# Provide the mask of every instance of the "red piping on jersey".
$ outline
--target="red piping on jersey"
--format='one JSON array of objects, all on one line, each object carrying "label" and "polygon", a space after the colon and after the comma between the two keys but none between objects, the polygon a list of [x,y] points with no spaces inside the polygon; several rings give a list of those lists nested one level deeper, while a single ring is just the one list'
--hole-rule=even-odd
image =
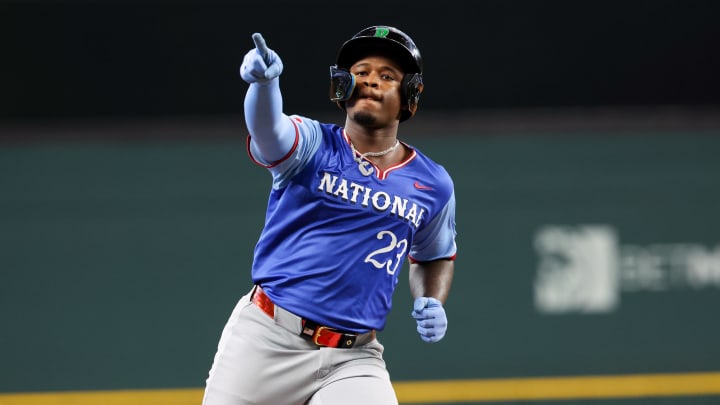
[{"label": "red piping on jersey", "polygon": [[[417,155],[415,150],[411,147],[405,143],[401,141],[400,143],[404,146],[409,148],[412,151],[410,156],[406,159],[398,164],[390,167],[384,170],[380,170],[371,160],[366,159],[373,167],[378,175],[377,174],[378,179],[382,180],[387,179],[390,172],[403,167],[409,164]],[[343,136],[351,150],[352,154],[352,147],[350,147],[351,142],[347,134],[343,128]]]},{"label": "red piping on jersey", "polygon": [[[435,259],[436,260],[448,260],[453,261],[456,259],[456,255],[458,254],[455,254],[450,257]],[[411,263],[419,263],[424,262],[415,259],[412,257],[408,255],[408,259],[410,262]]]},{"label": "red piping on jersey", "polygon": [[295,138],[294,143],[289,152],[285,156],[278,160],[270,164],[265,164],[255,159],[251,152],[250,146],[251,136],[252,135],[248,135],[246,139],[246,149],[251,161],[258,165],[265,168],[272,168],[278,165],[289,158],[293,154],[297,147],[299,142],[299,130],[297,125],[292,118],[291,121],[295,129]]},{"label": "red piping on jersey", "polygon": [[[379,176],[378,174],[379,179],[386,179],[389,173],[394,170],[399,169],[409,164],[417,155],[415,150],[411,148],[411,155],[405,160],[396,165],[390,167],[383,171],[380,171],[378,168]],[[406,146],[410,147],[403,142],[400,143]]]}]

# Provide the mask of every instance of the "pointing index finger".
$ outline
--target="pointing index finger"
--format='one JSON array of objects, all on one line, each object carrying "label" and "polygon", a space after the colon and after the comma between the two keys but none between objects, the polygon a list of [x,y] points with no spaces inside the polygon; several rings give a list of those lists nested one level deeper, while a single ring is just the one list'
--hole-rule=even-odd
[{"label": "pointing index finger", "polygon": [[251,36],[254,42],[257,50],[267,65],[268,61],[269,51],[266,42],[263,37],[261,33],[255,33]]}]

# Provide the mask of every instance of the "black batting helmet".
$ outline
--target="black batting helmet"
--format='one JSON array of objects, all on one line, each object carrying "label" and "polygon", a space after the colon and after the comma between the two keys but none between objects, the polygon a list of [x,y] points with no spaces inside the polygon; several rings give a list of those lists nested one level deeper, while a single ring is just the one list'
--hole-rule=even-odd
[{"label": "black batting helmet", "polygon": [[342,45],[337,55],[336,64],[330,68],[331,81],[330,100],[336,102],[344,109],[344,101],[348,100],[352,95],[356,79],[349,72],[349,68],[358,60],[368,55],[381,53],[396,61],[404,71],[405,75],[401,84],[402,98],[408,109],[402,111],[400,121],[405,121],[414,115],[423,87],[422,75],[423,67],[422,60],[419,50],[412,39],[406,34],[397,28],[389,26],[371,26],[360,31]]}]

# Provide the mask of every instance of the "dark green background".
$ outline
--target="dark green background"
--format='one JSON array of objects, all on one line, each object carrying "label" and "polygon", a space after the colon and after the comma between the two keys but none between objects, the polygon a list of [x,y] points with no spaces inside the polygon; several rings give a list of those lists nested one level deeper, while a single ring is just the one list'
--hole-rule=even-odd
[{"label": "dark green background", "polygon": [[253,47],[251,33],[262,32],[269,46],[280,54],[285,66],[281,81],[288,110],[307,115],[328,107],[328,71],[342,43],[364,27],[380,24],[394,25],[411,34],[423,54],[425,89],[422,108],[449,110],[484,108],[678,105],[720,105],[720,23],[720,3],[714,0],[499,0],[423,2],[386,1],[378,4],[305,0],[244,1],[228,0],[0,0],[0,88],[0,119],[30,119],[58,117],[201,114],[234,114],[241,111],[244,86],[237,73],[244,54]]},{"label": "dark green background", "polygon": [[[0,391],[202,387],[221,329],[236,300],[248,289],[251,251],[261,226],[270,179],[266,171],[249,163],[242,139],[205,141],[85,142],[6,144],[0,150],[0,256],[2,280],[0,284]],[[588,133],[467,136],[462,134],[443,139],[405,138],[446,166],[456,181],[459,255],[452,295],[447,304],[450,326],[446,339],[435,345],[424,344],[417,336],[409,313],[411,302],[404,273],[388,327],[380,336],[394,380],[409,380],[711,371],[720,370],[720,331],[715,315],[720,301],[719,287],[624,294],[616,312],[600,315],[541,315],[533,309],[533,283],[537,262],[531,240],[539,227],[549,224],[609,224],[616,227],[622,243],[642,244],[694,242],[714,249],[720,240],[720,166],[718,133],[621,134]]]}]

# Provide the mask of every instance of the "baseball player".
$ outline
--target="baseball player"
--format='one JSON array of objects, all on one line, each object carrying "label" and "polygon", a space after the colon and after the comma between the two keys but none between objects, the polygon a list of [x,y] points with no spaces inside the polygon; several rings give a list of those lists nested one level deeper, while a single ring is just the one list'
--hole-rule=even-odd
[{"label": "baseball player", "polygon": [[254,252],[251,274],[253,285],[238,302],[224,328],[206,383],[203,405],[275,405],[398,404],[376,333],[384,328],[404,261],[409,259],[409,285],[414,301],[412,311],[421,340],[435,343],[444,337],[448,325],[444,306],[453,276],[456,247],[454,184],[446,170],[411,145],[398,139],[399,124],[415,115],[423,87],[421,54],[410,37],[392,26],[375,26],[363,29],[341,46],[335,64],[330,67],[330,99],[346,112],[345,126],[324,123],[302,116],[284,114],[279,77],[284,69],[281,59],[258,32],[252,36],[256,47],[245,55],[239,74],[249,85],[244,102],[245,118],[248,129],[247,150],[251,160],[271,172],[272,182],[265,223]]}]

